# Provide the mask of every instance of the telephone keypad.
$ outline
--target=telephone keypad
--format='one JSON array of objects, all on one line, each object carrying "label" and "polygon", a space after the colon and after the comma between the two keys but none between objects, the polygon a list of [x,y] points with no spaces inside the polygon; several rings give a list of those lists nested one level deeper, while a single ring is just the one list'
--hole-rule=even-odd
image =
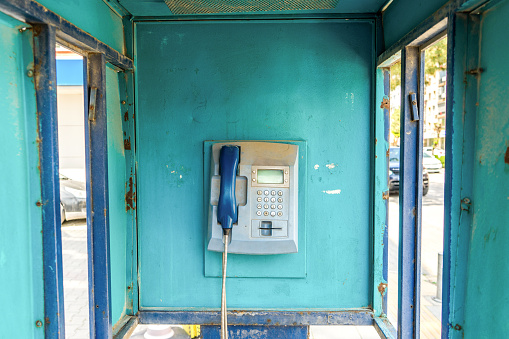
[{"label": "telephone keypad", "polygon": [[269,217],[269,220],[273,218],[280,219],[280,218],[285,219],[286,213],[286,209],[285,190],[270,190],[265,189],[261,190],[257,190],[255,195],[257,202],[264,202],[264,204],[257,204],[257,206],[253,213],[256,211],[256,216],[262,216]]}]

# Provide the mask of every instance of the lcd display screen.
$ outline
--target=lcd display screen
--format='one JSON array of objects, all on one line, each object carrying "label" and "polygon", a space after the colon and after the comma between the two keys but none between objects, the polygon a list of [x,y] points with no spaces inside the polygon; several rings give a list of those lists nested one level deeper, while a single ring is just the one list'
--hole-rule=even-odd
[{"label": "lcd display screen", "polygon": [[284,182],[284,174],[283,170],[265,169],[258,169],[257,174],[257,182],[260,184],[283,184]]}]

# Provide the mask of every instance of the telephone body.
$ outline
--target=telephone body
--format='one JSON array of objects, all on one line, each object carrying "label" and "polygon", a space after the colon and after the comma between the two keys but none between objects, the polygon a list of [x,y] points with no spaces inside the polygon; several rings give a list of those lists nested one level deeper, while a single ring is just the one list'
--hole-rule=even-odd
[{"label": "telephone body", "polygon": [[235,194],[237,209],[237,223],[233,224],[228,252],[240,254],[275,254],[294,253],[298,252],[298,179],[299,145],[280,142],[270,142],[232,141],[216,143],[212,147],[210,182],[210,197],[208,223],[208,250],[222,252],[224,247],[223,240],[223,231],[217,217],[221,183],[220,168],[220,155],[222,146],[235,146],[239,148],[240,156],[235,185]]}]

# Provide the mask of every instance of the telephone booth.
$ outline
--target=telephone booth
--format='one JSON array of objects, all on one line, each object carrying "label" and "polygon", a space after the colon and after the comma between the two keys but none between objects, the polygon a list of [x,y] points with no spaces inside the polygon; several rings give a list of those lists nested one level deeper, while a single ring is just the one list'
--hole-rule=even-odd
[{"label": "telephone booth", "polygon": [[[316,1],[172,0],[38,0],[0,0],[0,139],[2,143],[0,213],[0,283],[4,308],[1,333],[13,338],[66,338],[63,288],[55,46],[59,44],[83,56],[85,149],[87,184],[87,235],[90,338],[128,338],[139,324],[200,325],[202,338],[220,338],[220,329],[227,325],[228,338],[308,338],[310,325],[372,326],[381,338],[419,338],[423,174],[424,76],[424,50],[447,34],[445,172],[441,338],[503,338],[508,332],[509,293],[503,282],[509,278],[507,243],[509,239],[509,125],[508,0],[320,0]],[[401,60],[399,230],[397,286],[388,285],[388,246],[390,66]],[[392,289],[398,297],[397,322],[389,321],[387,301]],[[221,313],[222,289],[226,290],[225,310]]]}]

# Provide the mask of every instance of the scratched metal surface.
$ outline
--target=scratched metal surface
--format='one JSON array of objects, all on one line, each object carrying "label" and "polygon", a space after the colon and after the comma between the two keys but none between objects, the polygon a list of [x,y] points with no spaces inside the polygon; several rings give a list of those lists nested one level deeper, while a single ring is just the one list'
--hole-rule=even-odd
[{"label": "scratched metal surface", "polygon": [[[15,338],[44,338],[44,295],[42,241],[42,220],[40,172],[37,167],[39,160],[37,142],[37,122],[35,88],[32,77],[27,76],[27,71],[33,68],[32,36],[31,31],[20,32],[19,29],[25,25],[0,13],[0,39],[4,48],[0,54],[0,91],[1,95],[0,106],[0,141],[1,147],[0,154],[2,159],[0,167],[0,233],[0,287],[2,304],[10,311],[2,313],[2,336]],[[36,321],[40,321],[40,326],[36,326]]]},{"label": "scratched metal surface", "polygon": [[509,65],[507,61],[509,46],[499,42],[504,40],[508,31],[509,1],[504,0],[481,15],[479,67],[483,68],[483,72],[477,77],[479,88],[478,106],[476,118],[475,147],[473,170],[474,175],[473,192],[469,213],[473,214],[467,273],[467,283],[465,303],[465,319],[464,338],[497,337],[505,337],[509,331],[509,322],[495,314],[507,314],[509,310],[509,291],[502,282],[509,280],[508,249],[509,235],[509,88],[507,84],[509,77]]},{"label": "scratched metal surface", "polygon": [[120,109],[121,102],[119,91],[119,80],[116,72],[110,68],[106,68],[106,87],[107,117],[108,153],[109,216],[110,234],[111,289],[112,317],[112,323],[114,324],[125,315],[125,311],[127,291],[127,261],[126,257],[127,253],[127,215],[125,198],[126,184],[126,163],[124,157],[124,143],[122,127],[122,120],[123,116]]},{"label": "scratched metal surface", "polygon": [[[369,306],[371,297],[370,274],[372,269],[370,243],[370,163],[372,82],[373,78],[372,23],[347,21],[311,21],[177,24],[171,23],[137,23],[137,63],[138,209],[140,308],[187,308],[214,309],[220,306],[220,278],[204,278],[204,262],[206,215],[203,206],[203,140],[306,140],[308,145],[307,210],[307,277],[303,279],[232,278],[227,281],[229,307],[264,309],[336,309]],[[239,261],[240,269],[249,270],[249,266]],[[277,266],[267,264],[267,270],[279,270]]]},{"label": "scratched metal surface", "polygon": [[123,26],[121,18],[103,1],[96,0],[88,1],[71,1],[49,0],[40,0],[39,3],[85,31],[122,54],[124,45]]},{"label": "scratched metal surface", "polygon": [[432,19],[432,14],[449,1],[445,0],[425,0],[399,1],[395,0],[386,10],[383,15],[384,34],[385,44],[387,48],[394,44],[406,34],[423,21]]}]

